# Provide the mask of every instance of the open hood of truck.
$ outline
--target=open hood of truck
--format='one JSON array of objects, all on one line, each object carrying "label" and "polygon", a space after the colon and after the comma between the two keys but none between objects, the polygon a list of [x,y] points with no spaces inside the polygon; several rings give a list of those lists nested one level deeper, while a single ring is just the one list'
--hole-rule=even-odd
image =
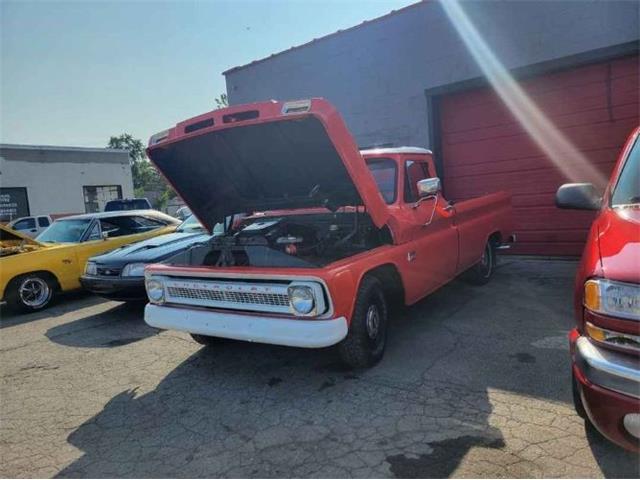
[{"label": "open hood of truck", "polygon": [[321,99],[293,102],[263,102],[217,110],[181,123],[167,131],[152,137],[147,152],[149,157],[171,184],[201,222],[211,231],[215,224],[231,214],[273,210],[325,207],[331,210],[346,206],[364,206],[376,226],[382,227],[388,219],[388,210],[371,174],[343,120],[333,106]]}]

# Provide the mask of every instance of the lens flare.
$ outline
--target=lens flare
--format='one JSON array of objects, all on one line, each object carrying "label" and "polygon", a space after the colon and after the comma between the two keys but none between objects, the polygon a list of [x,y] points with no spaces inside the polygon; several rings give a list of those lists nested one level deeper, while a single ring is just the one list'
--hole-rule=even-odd
[{"label": "lens flare", "polygon": [[440,4],[462,40],[493,88],[514,116],[536,144],[553,163],[556,168],[571,182],[592,182],[597,188],[604,188],[608,179],[561,133],[519,85],[493,52],[462,7],[459,0],[441,0]]}]

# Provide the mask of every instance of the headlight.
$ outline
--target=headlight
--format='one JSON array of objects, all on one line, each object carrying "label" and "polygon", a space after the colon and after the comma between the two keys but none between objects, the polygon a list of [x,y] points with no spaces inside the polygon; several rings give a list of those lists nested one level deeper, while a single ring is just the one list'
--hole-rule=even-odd
[{"label": "headlight", "polygon": [[289,301],[292,309],[295,314],[304,315],[312,314],[316,304],[313,290],[307,286],[293,286],[288,288]]},{"label": "headlight", "polygon": [[586,282],[584,288],[584,306],[588,309],[595,312],[616,317],[625,318],[635,320],[640,320],[640,285],[636,284],[618,282],[602,279],[591,279]]},{"label": "headlight", "polygon": [[121,275],[123,276],[136,277],[140,277],[144,276],[144,269],[146,265],[145,263],[133,263],[125,265],[123,269]]},{"label": "headlight", "polygon": [[97,266],[95,262],[87,262],[86,266],[85,267],[85,274],[94,276],[97,275]]},{"label": "headlight", "polygon": [[151,302],[156,303],[162,303],[164,300],[164,288],[163,283],[155,279],[151,278],[146,280],[145,285],[148,296]]}]

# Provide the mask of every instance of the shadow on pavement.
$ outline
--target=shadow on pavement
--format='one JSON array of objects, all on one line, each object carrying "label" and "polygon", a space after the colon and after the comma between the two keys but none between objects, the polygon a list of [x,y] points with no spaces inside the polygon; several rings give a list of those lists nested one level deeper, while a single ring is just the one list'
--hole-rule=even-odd
[{"label": "shadow on pavement", "polygon": [[64,346],[91,348],[108,348],[121,346],[133,343],[158,334],[159,331],[146,325],[143,318],[144,304],[140,303],[123,303],[101,313],[82,318],[71,322],[56,326],[48,330],[45,335],[50,340]]},{"label": "shadow on pavement", "polygon": [[26,313],[16,312],[4,305],[0,309],[0,329],[6,328],[62,315],[83,308],[103,303],[107,301],[86,291],[79,290],[60,295],[51,306],[41,311],[30,313]]},{"label": "shadow on pavement", "polygon": [[[576,428],[575,418],[567,408],[571,401],[569,358],[566,335],[572,323],[571,296],[574,265],[516,262],[500,270],[492,284],[478,289],[456,282],[416,305],[399,313],[390,332],[388,349],[382,363],[367,371],[343,370],[333,350],[305,350],[229,341],[197,351],[166,376],[153,391],[139,394],[134,388],[116,395],[93,417],[70,434],[67,440],[84,454],[58,474],[62,477],[310,477],[383,477],[428,478],[449,477],[462,466],[466,476],[544,477],[544,454],[554,460],[558,475],[571,476],[560,457],[553,458],[555,443],[569,437],[567,449],[575,454],[586,445],[573,445],[578,439],[564,432],[565,425]],[[588,434],[587,441],[605,476],[637,476],[637,458],[600,439]],[[506,447],[508,438],[529,445],[548,443],[538,464],[516,460]],[[499,404],[505,432],[489,424],[489,419]],[[472,450],[491,460],[471,465],[464,460]],[[137,321],[133,317],[113,325],[114,330],[127,330]],[[86,343],[79,334],[72,344]]]},{"label": "shadow on pavement", "polygon": [[345,370],[338,366],[332,349],[309,351],[235,342],[199,350],[180,365],[151,392],[140,395],[134,390],[123,391],[108,402],[102,411],[69,435],[68,441],[85,454],[59,473],[60,477],[148,476],[167,477],[306,477],[319,474],[325,477],[388,476],[389,467],[398,476],[431,478],[449,476],[471,447],[498,449],[504,445],[499,431],[486,425],[491,406],[483,392],[463,392],[443,400],[441,392],[444,384],[402,389],[362,372]]},{"label": "shadow on pavement", "polygon": [[640,478],[640,457],[636,454],[630,452],[620,448],[615,447],[592,426],[585,422],[585,432],[589,445],[594,456],[606,479],[607,478],[628,478],[635,479]]}]

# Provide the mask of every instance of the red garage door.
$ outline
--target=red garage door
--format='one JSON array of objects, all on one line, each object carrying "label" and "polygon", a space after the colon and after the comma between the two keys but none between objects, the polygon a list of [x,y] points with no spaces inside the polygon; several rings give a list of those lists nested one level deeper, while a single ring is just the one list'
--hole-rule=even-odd
[{"label": "red garage door", "polygon": [[[563,211],[554,207],[554,195],[559,185],[568,181],[533,142],[491,88],[485,88],[443,96],[441,100],[441,135],[445,193],[450,199],[461,200],[497,190],[508,190],[513,196],[518,244],[513,253],[553,255],[580,255],[593,214],[589,212]],[[562,133],[608,178],[620,149],[631,130],[638,125],[638,56],[633,56],[524,80],[521,84],[530,97]],[[571,166],[576,178],[580,178],[580,166]]]}]

